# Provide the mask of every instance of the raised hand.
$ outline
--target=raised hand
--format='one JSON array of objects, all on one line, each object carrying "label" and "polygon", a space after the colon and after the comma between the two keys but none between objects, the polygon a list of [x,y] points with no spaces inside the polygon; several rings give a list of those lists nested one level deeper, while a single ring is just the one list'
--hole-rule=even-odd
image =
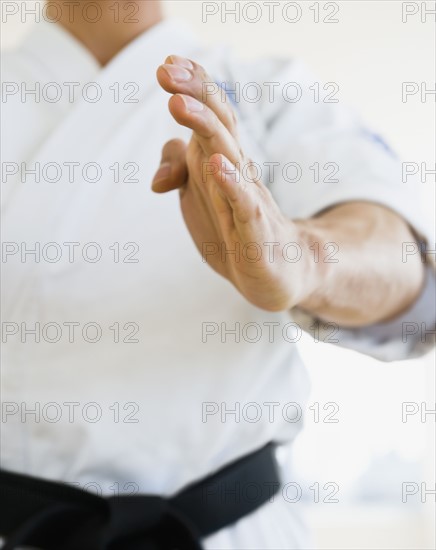
[{"label": "raised hand", "polygon": [[163,148],[161,165],[154,178],[152,187],[155,192],[162,193],[176,189],[180,190],[181,208],[186,224],[197,247],[210,266],[230,281],[253,305],[272,311],[288,309],[304,300],[311,293],[313,263],[310,259],[303,223],[294,223],[283,215],[268,189],[249,172],[249,160],[245,158],[238,142],[236,118],[224,92],[206,93],[214,82],[199,64],[172,54],[157,70],[158,81],[162,88],[171,94],[168,110],[178,123],[191,129],[193,133],[188,146],[180,140],[170,140]]}]

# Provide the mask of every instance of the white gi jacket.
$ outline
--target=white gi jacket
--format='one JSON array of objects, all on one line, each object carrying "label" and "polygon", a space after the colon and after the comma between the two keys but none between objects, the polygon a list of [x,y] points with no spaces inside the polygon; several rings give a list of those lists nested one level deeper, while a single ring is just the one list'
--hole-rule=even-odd
[{"label": "white gi jacket", "polygon": [[[235,83],[298,82],[304,92],[300,101],[292,103],[280,97],[270,103],[266,87],[260,101],[240,100],[235,106],[240,123],[241,139],[246,154],[264,168],[262,175],[284,212],[292,218],[304,218],[341,201],[364,200],[386,204],[406,218],[419,233],[425,233],[412,189],[401,181],[400,162],[340,104],[315,102],[309,88],[316,80],[298,61],[265,60],[250,64],[237,63],[226,49],[203,50],[190,31],[177,21],[164,21],[136,39],[102,70],[80,44],[60,27],[46,22],[35,25],[20,47],[4,56],[3,65],[3,276],[3,321],[5,325],[2,378],[4,408],[2,468],[99,489],[105,495],[133,492],[171,494],[271,440],[291,444],[302,423],[286,421],[281,413],[283,405],[292,401],[304,406],[308,389],[308,379],[294,344],[282,337],[282,328],[293,319],[286,313],[268,313],[249,304],[235,289],[201,260],[182,219],[177,192],[160,197],[149,189],[164,142],[177,136],[189,141],[190,131],[177,125],[167,111],[168,95],[158,87],[154,71],[172,52],[201,62],[217,82]],[[292,507],[279,497],[249,516],[205,540],[206,548],[300,548],[306,543]],[[404,358],[421,348],[420,332],[402,342],[401,321],[395,324],[337,333],[339,343],[386,360]],[[423,297],[404,318],[409,321],[434,321]],[[281,178],[281,167],[288,162],[300,163],[302,178],[293,183]],[[339,182],[325,182],[324,164],[337,163]],[[244,405],[253,402],[261,406],[261,419],[250,421],[257,409],[242,411]],[[265,162],[281,163],[270,185]],[[321,168],[321,182],[316,183],[310,166],[317,162]],[[272,421],[265,403],[279,403]],[[223,333],[222,322],[229,330],[239,326],[239,337]],[[27,91],[40,88],[39,102]],[[239,421],[227,411],[240,407]]]}]

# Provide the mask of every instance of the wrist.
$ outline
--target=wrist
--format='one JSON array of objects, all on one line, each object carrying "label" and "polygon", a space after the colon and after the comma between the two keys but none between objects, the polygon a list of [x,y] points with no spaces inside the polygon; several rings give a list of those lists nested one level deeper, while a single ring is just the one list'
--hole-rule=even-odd
[{"label": "wrist", "polygon": [[324,309],[328,301],[328,290],[330,287],[330,280],[332,276],[332,267],[338,260],[331,257],[332,253],[331,248],[335,243],[329,242],[328,236],[323,228],[317,226],[315,218],[306,220],[297,220],[293,222],[296,228],[298,237],[298,242],[302,250],[300,265],[300,273],[299,277],[302,282],[299,292],[295,300],[295,305],[307,311],[314,312]]}]

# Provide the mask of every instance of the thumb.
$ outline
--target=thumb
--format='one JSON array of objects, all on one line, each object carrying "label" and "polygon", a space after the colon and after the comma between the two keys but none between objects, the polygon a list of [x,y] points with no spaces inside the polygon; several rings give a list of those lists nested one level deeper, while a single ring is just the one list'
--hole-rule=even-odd
[{"label": "thumb", "polygon": [[186,152],[187,146],[181,139],[174,139],[167,142],[162,149],[162,156],[160,165],[153,179],[152,186],[152,190],[157,193],[164,193],[181,187],[186,183],[188,175],[188,171],[186,163]]}]

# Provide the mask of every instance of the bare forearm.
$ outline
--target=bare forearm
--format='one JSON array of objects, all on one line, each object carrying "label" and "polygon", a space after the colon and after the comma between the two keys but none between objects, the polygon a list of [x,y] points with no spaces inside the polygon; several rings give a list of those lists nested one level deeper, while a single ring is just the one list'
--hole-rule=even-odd
[{"label": "bare forearm", "polygon": [[[315,218],[297,222],[301,229],[306,249],[320,251],[317,263],[312,260],[308,266],[313,289],[309,296],[300,303],[299,307],[325,320],[352,327],[362,326],[382,321],[389,320],[408,308],[418,296],[423,284],[424,270],[422,262],[418,254],[403,264],[402,257],[402,243],[416,240],[406,223],[396,214],[385,207],[370,203],[356,202],[340,205]],[[338,247],[333,259],[324,256],[332,250],[331,246],[324,248],[327,243],[335,243]]]}]

